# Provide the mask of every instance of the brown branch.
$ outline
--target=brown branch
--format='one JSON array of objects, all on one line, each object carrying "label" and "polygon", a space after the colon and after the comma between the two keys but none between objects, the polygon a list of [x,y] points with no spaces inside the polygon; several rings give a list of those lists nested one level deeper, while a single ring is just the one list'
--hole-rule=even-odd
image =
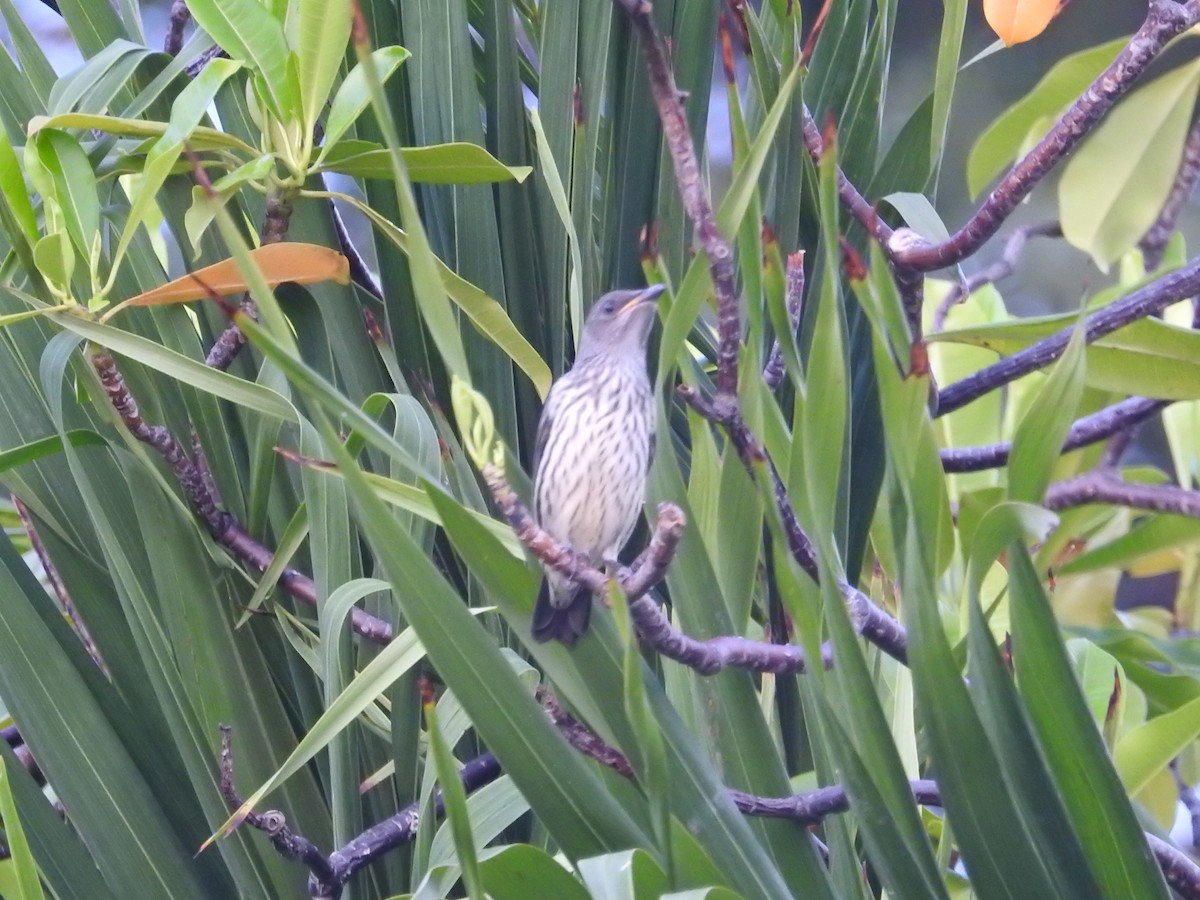
[{"label": "brown branch", "polygon": [[[788,256],[786,263],[786,288],[785,301],[792,335],[799,326],[802,313],[805,286],[804,251],[799,251]],[[786,370],[780,338],[776,337],[762,375],[763,381],[769,391],[775,391],[781,383]]]},{"label": "brown branch", "polygon": [[[1098,442],[1136,425],[1168,406],[1171,401],[1133,397],[1110,406],[1080,419],[1073,424],[1062,449],[1064,453]],[[1011,440],[993,444],[940,450],[940,456],[944,470],[948,473],[972,472],[1001,467],[1007,463],[1012,447]]]},{"label": "brown branch", "polygon": [[[286,236],[293,210],[290,199],[279,194],[273,194],[267,199],[263,230],[261,234],[261,246],[281,242]],[[246,339],[236,322],[230,321],[211,347],[206,359],[206,364],[222,371],[227,370],[244,346]],[[240,301],[239,310],[257,320],[257,307],[247,292]]]},{"label": "brown branch", "polygon": [[1185,143],[1179,167],[1171,189],[1158,217],[1139,244],[1143,257],[1145,270],[1149,272],[1158,268],[1162,261],[1165,248],[1175,230],[1179,216],[1192,194],[1200,175],[1200,118],[1192,126]]},{"label": "brown branch", "polygon": [[91,658],[106,676],[111,675],[90,633],[78,612],[71,597],[41,539],[31,515],[24,503],[14,494],[12,499],[22,526],[30,540],[31,546],[41,563],[47,582],[63,613]]},{"label": "brown branch", "polygon": [[1200,492],[1171,485],[1136,484],[1124,481],[1109,469],[1096,469],[1082,475],[1053,484],[1048,488],[1044,501],[1045,507],[1056,511],[1094,503],[1104,503],[1161,513],[1169,513],[1200,518]]},{"label": "brown branch", "polygon": [[[740,812],[750,816],[787,819],[800,825],[813,827],[831,815],[847,812],[851,807],[849,795],[841,784],[834,784],[803,793],[781,798],[758,796],[727,788],[726,793]],[[1145,837],[1165,878],[1172,889],[1189,900],[1200,898],[1200,867],[1181,850],[1149,833],[1145,833]],[[559,728],[573,747],[627,778],[634,778],[632,767],[620,751],[610,747],[584,724],[559,710],[567,725]],[[934,780],[921,779],[908,782],[914,802],[924,806],[942,806],[939,784]]]},{"label": "brown branch", "polygon": [[[754,477],[759,462],[765,462],[790,553],[795,561],[816,583],[821,580],[815,547],[799,523],[784,483],[769,455],[749,430],[736,407],[731,410],[720,406],[717,401],[704,398],[688,385],[682,385],[677,390],[680,396],[710,422],[723,426],[748,471]],[[842,582],[839,586],[856,632],[900,662],[907,664],[907,634],[902,625],[851,584]]]},{"label": "brown branch", "polygon": [[164,44],[164,53],[174,57],[182,50],[184,29],[191,16],[185,0],[173,0],[170,10]]},{"label": "brown branch", "polygon": [[[879,215],[874,206],[868,202],[846,176],[839,165],[836,175],[837,189],[840,201],[846,209],[862,226],[870,236],[886,248],[893,235],[893,230]],[[825,142],[820,130],[807,106],[802,106],[803,124],[802,134],[805,146],[812,159],[819,163],[825,152]]]},{"label": "brown branch", "polygon": [[[249,534],[233,516],[221,508],[210,488],[211,479],[204,466],[188,454],[166,426],[150,425],[144,421],[139,408],[111,354],[103,350],[95,350],[91,356],[91,362],[111,403],[132,436],[155,449],[173,473],[189,504],[212,538],[236,559],[261,573],[271,564],[275,554]],[[392,625],[355,606],[351,612],[351,625],[355,633],[376,643],[387,643],[393,636]],[[280,586],[297,599],[315,607],[317,601],[317,591],[312,579],[293,569],[285,569],[279,580]]]},{"label": "brown branch", "polygon": [[733,250],[717,228],[677,86],[661,39],[654,23],[652,5],[646,0],[613,0],[625,13],[639,34],[654,99],[658,109],[665,141],[673,162],[677,183],[684,208],[694,227],[697,243],[707,256],[717,304],[718,340],[716,384],[719,394],[736,396],[741,328],[739,299],[735,283]]},{"label": "brown branch", "polygon": [[974,215],[955,233],[939,244],[924,240],[902,247],[888,248],[895,266],[926,272],[952,265],[972,254],[997,231],[1028,194],[1098,123],[1119,98],[1125,94],[1172,39],[1200,21],[1200,1],[1150,0],[1145,20],[1128,44],[1031,151],[1009,171]]},{"label": "brown branch", "polygon": [[[721,636],[704,640],[692,638],[674,627],[647,592],[664,577],[682,534],[685,517],[674,504],[664,503],[659,505],[659,518],[652,540],[635,565],[618,576],[627,601],[631,619],[640,638],[663,656],[688,666],[703,675],[710,675],[729,667],[779,674],[804,672],[808,663],[803,650],[795,645],[758,642],[735,636]],[[481,472],[499,511],[525,546],[543,563],[601,596],[607,591],[609,577],[568,546],[558,541],[538,525],[529,511],[512,490],[502,472],[495,465],[486,465]],[[831,664],[827,654],[822,663]]]},{"label": "brown branch", "polygon": [[[1184,266],[1165,275],[1136,291],[1092,314],[1086,319],[1085,338],[1089,344],[1135,321],[1160,312],[1170,305],[1200,294],[1200,257],[1196,257]],[[944,415],[1024,375],[1050,365],[1063,354],[1075,327],[1069,326],[945,388],[939,393],[936,415]]]},{"label": "brown branch", "polygon": [[933,316],[932,331],[937,332],[943,330],[949,312],[953,306],[961,303],[982,287],[1008,277],[1013,273],[1020,255],[1030,237],[1061,237],[1061,226],[1056,222],[1045,222],[1017,228],[1008,239],[1000,259],[953,286],[939,304]]},{"label": "brown branch", "polygon": [[[252,827],[265,833],[276,850],[285,858],[303,863],[312,872],[312,877],[324,881],[331,881],[335,876],[329,860],[312,842],[289,827],[282,811],[270,810],[263,813],[248,812],[244,821]],[[240,808],[244,802],[238,793],[234,784],[232,746],[232,728],[227,725],[219,725],[222,736],[222,748],[220,762],[220,788],[223,797],[232,810]]]}]

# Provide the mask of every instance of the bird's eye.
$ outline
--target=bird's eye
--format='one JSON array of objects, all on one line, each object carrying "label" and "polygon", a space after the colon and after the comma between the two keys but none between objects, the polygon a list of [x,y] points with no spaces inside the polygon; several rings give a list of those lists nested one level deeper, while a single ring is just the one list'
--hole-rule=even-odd
[{"label": "bird's eye", "polygon": [[603,308],[603,312],[610,314],[616,311],[617,306],[615,301],[609,300],[604,303]]}]

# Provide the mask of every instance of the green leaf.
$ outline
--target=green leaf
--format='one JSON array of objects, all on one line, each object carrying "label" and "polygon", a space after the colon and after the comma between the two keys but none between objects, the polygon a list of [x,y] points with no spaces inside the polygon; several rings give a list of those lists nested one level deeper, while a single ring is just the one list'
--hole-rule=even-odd
[{"label": "green leaf", "polygon": [[300,108],[305,135],[310,135],[325,104],[345,55],[351,31],[353,13],[350,0],[302,0],[299,4],[299,46],[295,48],[298,56]]},{"label": "green leaf", "polygon": [[[56,434],[0,452],[0,473],[62,451],[63,445],[63,437]],[[78,429],[66,432],[66,439],[73,446],[104,445],[108,442],[100,434],[89,430]]]},{"label": "green leaf", "polygon": [[35,140],[38,156],[53,182],[53,195],[65,218],[67,229],[78,253],[85,260],[90,258],[93,242],[99,233],[100,221],[100,209],[95,176],[87,157],[76,140],[62,132],[51,130],[38,133]]},{"label": "green leaf", "polygon": [[[66,232],[53,232],[40,238],[33,248],[33,258],[42,276],[61,290],[69,289],[76,262],[76,257],[71,245],[71,240]],[[36,314],[41,311],[29,311]]]},{"label": "green leaf", "polygon": [[480,855],[480,868],[483,884],[488,894],[496,900],[588,900],[589,893],[563,866],[541,848],[518,843],[484,851]]},{"label": "green leaf", "polygon": [[[1154,317],[1137,321],[1088,345],[1085,384],[1099,390],[1177,400],[1200,399],[1200,334],[1190,328],[1175,326]],[[942,332],[930,336],[931,342],[952,342],[987,348],[1004,355],[1013,353],[1068,326],[1074,317],[1067,315],[999,322],[994,324]]]},{"label": "green leaf", "polygon": [[[465,312],[479,331],[499,346],[530,379],[541,398],[547,396],[553,377],[546,363],[524,336],[520,333],[499,303],[480,288],[460,277],[440,260],[434,257],[435,268],[447,296]],[[410,253],[412,237],[366,205],[345,195],[338,195],[366,215],[376,227],[398,247],[406,253]]]},{"label": "green leaf", "polygon": [[1063,234],[1073,245],[1091,254],[1102,270],[1133,246],[1154,222],[1173,183],[1200,85],[1200,61],[1181,67],[1135,91],[1107,116],[1086,142],[1065,164],[1058,191]]},{"label": "green leaf", "polygon": [[636,849],[578,861],[578,868],[592,900],[649,900],[660,897],[667,889],[669,884],[666,876],[651,856],[644,851]]},{"label": "green leaf", "polygon": [[[29,122],[29,133],[33,135],[44,129],[78,129],[84,131],[95,130],[122,137],[161,138],[170,127],[170,123],[86,113],[64,113],[48,117],[37,116]],[[195,126],[188,133],[188,144],[195,150],[210,150],[219,149],[232,150],[252,155],[258,155],[258,150],[235,136],[206,126]]]},{"label": "green leaf", "polygon": [[14,883],[12,891],[6,890],[5,896],[13,900],[43,900],[44,896],[36,863],[31,853],[9,784],[5,758],[0,758],[0,819],[3,823],[6,844],[9,850]]},{"label": "green leaf", "polygon": [[37,221],[26,185],[22,176],[22,170],[6,132],[0,127],[0,191],[27,240],[32,244],[37,240],[38,233]]},{"label": "green leaf", "polygon": [[1013,543],[1008,549],[1013,635],[1013,657],[1018,685],[1051,773],[1073,825],[1105,895],[1129,897],[1167,896],[1162,878],[1096,726],[1088,710],[1060,636],[1058,626],[1023,543]]},{"label": "green leaf", "polygon": [[803,74],[803,67],[796,65],[781,86],[745,158],[737,165],[729,188],[721,203],[717,218],[717,226],[726,237],[734,235],[745,214],[753,192],[757,190],[759,178],[764,164],[775,144],[777,132],[786,112],[791,109],[791,97]]},{"label": "green leaf", "polygon": [[[122,259],[143,221],[155,206],[158,192],[170,174],[173,166],[183,152],[188,136],[206,114],[220,86],[240,68],[241,64],[232,60],[216,59],[203,68],[200,74],[179,93],[172,106],[170,123],[162,135],[148,151],[144,170],[113,256],[111,282],[115,280]],[[97,304],[95,298],[89,305]]]},{"label": "green leaf", "polygon": [[274,391],[213,368],[145,338],[70,313],[57,313],[49,316],[60,326],[114,352],[128,357],[177,379],[197,389],[264,414],[290,422],[298,422],[298,416],[291,403]]},{"label": "green leaf", "polygon": [[298,87],[294,72],[288,65],[289,50],[281,23],[257,0],[197,0],[189,3],[189,9],[198,24],[236,61],[243,61],[262,77],[259,82],[266,90],[265,98],[276,120],[287,121],[298,109]]},{"label": "green leaf", "polygon": [[[339,87],[335,95],[326,122],[324,144],[317,162],[323,162],[327,154],[340,143],[344,135],[371,102],[362,66],[358,64],[350,71]],[[397,46],[377,48],[372,54],[372,60],[378,72],[381,83],[385,83],[401,64],[411,56],[407,49]]]},{"label": "green leaf", "polygon": [[962,42],[968,7],[966,0],[950,0],[943,4],[943,12],[932,98],[932,118],[930,134],[930,168],[936,174],[939,170],[942,153],[946,143],[946,135],[957,78]]},{"label": "green leaf", "polygon": [[1200,735],[1200,698],[1176,709],[1153,718],[1129,732],[1119,740],[1114,749],[1114,761],[1117,771],[1130,794],[1137,794],[1180,753]]},{"label": "green leaf", "polygon": [[1008,464],[1009,481],[1008,494],[1011,500],[1040,504],[1053,475],[1053,466],[1060,453],[1082,397],[1086,367],[1085,344],[1086,335],[1081,323],[1075,330],[1068,345],[1017,427]]},{"label": "green leaf", "polygon": [[484,900],[484,892],[468,813],[466,792],[458,773],[458,768],[446,739],[439,727],[435,704],[429,703],[424,705],[431,753],[442,790],[445,812],[452,832],[461,874],[470,900]]},{"label": "green leaf", "polygon": [[1012,162],[1029,141],[1031,129],[1048,118],[1056,118],[1062,109],[1075,100],[1128,43],[1127,36],[1068,56],[1056,63],[1027,95],[1004,112],[976,141],[969,155],[967,166],[968,192],[974,197]]},{"label": "green leaf", "polygon": [[[509,167],[497,160],[483,148],[473,144],[459,142],[421,147],[402,148],[401,153],[410,178],[415,183],[448,184],[472,184],[495,183],[512,180],[523,182],[533,170],[527,166]],[[389,151],[371,141],[344,140],[330,149],[318,169],[366,178],[389,179],[394,177]]]}]

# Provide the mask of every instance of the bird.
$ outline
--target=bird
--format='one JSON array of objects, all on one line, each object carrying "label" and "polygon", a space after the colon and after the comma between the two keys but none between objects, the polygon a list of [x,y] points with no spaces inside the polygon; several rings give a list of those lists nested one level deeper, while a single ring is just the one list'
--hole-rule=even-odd
[{"label": "bird", "polygon": [[[535,451],[534,512],[539,525],[558,541],[568,544],[595,565],[612,565],[635,527],[642,507],[654,440],[655,410],[646,363],[648,341],[662,284],[641,289],[612,291],[600,297],[588,313],[573,366],[552,385],[540,418]],[[569,646],[588,630],[592,601],[591,592],[548,567],[534,609],[531,634],[539,643],[556,639]]]}]

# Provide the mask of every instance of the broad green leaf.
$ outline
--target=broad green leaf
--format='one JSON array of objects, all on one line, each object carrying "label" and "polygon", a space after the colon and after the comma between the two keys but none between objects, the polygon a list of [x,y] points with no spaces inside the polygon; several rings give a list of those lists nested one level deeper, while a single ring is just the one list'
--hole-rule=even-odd
[{"label": "broad green leaf", "polygon": [[4,826],[5,842],[9,851],[9,863],[13,877],[12,891],[6,889],[5,896],[13,900],[43,900],[44,896],[35,860],[31,853],[9,783],[5,759],[0,758],[0,819]]},{"label": "broad green leaf", "polygon": [[305,135],[310,135],[332,89],[335,78],[345,56],[351,31],[353,12],[350,0],[302,0],[299,4],[299,45],[295,49],[298,55],[300,107]]},{"label": "broad green leaf", "polygon": [[37,220],[30,199],[30,194],[24,182],[20,165],[6,132],[0,127],[0,191],[27,240],[32,244],[37,240],[38,233]]},{"label": "broad green leaf", "polygon": [[540,848],[523,844],[516,844],[483,851],[480,855],[480,869],[484,886],[490,896],[498,900],[589,900],[588,891],[559,862]]},{"label": "broad green leaf", "polygon": [[[76,262],[76,255],[72,247],[71,239],[66,232],[58,231],[42,236],[33,247],[33,259],[41,275],[62,292],[69,289]],[[41,314],[42,310],[34,310],[21,316]]]},{"label": "broad green leaf", "polygon": [[1030,136],[1030,132],[1038,123],[1057,117],[1063,108],[1074,101],[1128,43],[1128,37],[1124,37],[1065,57],[1054,65],[1031,91],[997,118],[975,142],[968,157],[967,170],[968,190],[972,197],[977,196],[987,184],[1013,161]]},{"label": "broad green leaf", "polygon": [[1137,794],[1178,755],[1200,735],[1200,698],[1176,709],[1153,718],[1128,733],[1118,741],[1114,750],[1114,761],[1117,771],[1130,794]]},{"label": "broad green leaf", "polygon": [[1093,571],[1103,568],[1132,569],[1138,567],[1139,561],[1146,557],[1173,554],[1173,551],[1193,545],[1200,541],[1200,521],[1188,517],[1169,515],[1157,515],[1138,523],[1126,533],[1108,542],[1089,548],[1083,553],[1067,562],[1056,571],[1063,576]]},{"label": "broad green leaf", "polygon": [[1135,91],[1111,112],[1067,163],[1060,180],[1058,193],[1063,234],[1073,245],[1091,254],[1103,270],[1134,245],[1154,222],[1173,183],[1195,103],[1200,77],[1200,61],[1185,65]]},{"label": "broad green leaf", "polygon": [[[1192,329],[1169,324],[1157,318],[1146,318],[1135,322],[1088,345],[1086,351],[1087,363],[1086,384],[1097,389],[1118,393],[1186,400],[1200,398],[1200,335]],[[1070,325],[1073,315],[1030,318],[942,332],[929,336],[932,342],[954,342],[991,349],[1003,355],[1011,354]]]},{"label": "broad green leaf", "polygon": [[[339,87],[332,102],[329,114],[326,120],[324,144],[317,162],[323,162],[327,154],[342,141],[344,135],[371,102],[361,64],[352,68]],[[381,82],[386,82],[396,70],[411,54],[405,48],[397,46],[380,47],[371,54]]]},{"label": "broad green leaf", "polygon": [[235,60],[249,65],[260,78],[259,82],[267,92],[265,97],[275,118],[284,122],[298,111],[298,86],[294,70],[288,65],[289,51],[281,24],[264,5],[256,0],[196,0],[189,3],[189,10],[199,25]]},{"label": "broad green leaf", "polygon": [[636,849],[580,860],[578,868],[592,900],[650,900],[661,896],[669,886],[666,876],[655,860],[644,851]]},{"label": "broad green leaf", "polygon": [[[448,184],[471,184],[494,183],[511,180],[523,182],[533,169],[526,166],[509,167],[497,160],[482,147],[462,142],[419,147],[402,148],[401,153],[410,178],[415,183]],[[331,148],[322,160],[319,170],[367,178],[390,179],[394,177],[389,151],[372,142],[356,140],[344,140]]]},{"label": "broad green leaf", "polygon": [[1011,500],[1040,504],[1053,474],[1053,463],[1058,458],[1082,397],[1086,367],[1085,334],[1082,325],[1075,330],[1067,347],[1018,425],[1008,464],[1009,479],[1008,494]]},{"label": "broad green leaf", "polygon": [[67,229],[78,254],[85,260],[90,257],[93,242],[99,233],[100,221],[100,207],[95,176],[86,155],[76,140],[60,131],[51,130],[40,132],[35,139],[38,157],[53,183],[53,196],[65,218]]}]

